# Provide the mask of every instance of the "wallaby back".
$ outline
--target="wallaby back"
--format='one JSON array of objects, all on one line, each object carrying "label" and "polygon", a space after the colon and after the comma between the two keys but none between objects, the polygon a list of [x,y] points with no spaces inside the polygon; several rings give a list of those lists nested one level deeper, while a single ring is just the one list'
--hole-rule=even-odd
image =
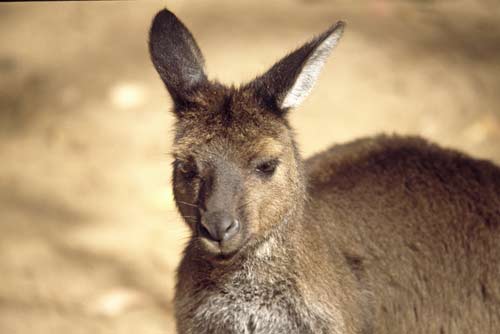
[{"label": "wallaby back", "polygon": [[364,139],[335,147],[308,160],[307,164],[309,193],[311,197],[307,210],[309,220],[321,225],[315,230],[344,254],[346,263],[356,275],[357,279],[369,290],[372,322],[370,331],[374,333],[496,333],[500,328],[500,194],[500,168],[487,161],[475,160],[457,152],[443,149],[418,138],[390,137],[381,136],[373,139]]},{"label": "wallaby back", "polygon": [[178,333],[364,333],[497,333],[500,325],[500,169],[492,163],[473,159],[457,152],[440,148],[419,138],[379,136],[336,146],[303,162],[298,151],[287,117],[288,111],[298,106],[311,90],[326,59],[342,35],[344,24],[340,22],[286,56],[263,75],[240,87],[228,87],[208,79],[205,73],[203,57],[192,35],[174,14],[164,9],[154,19],[150,34],[150,50],[153,63],[174,101],[174,112],[177,118],[173,149],[174,163],[173,184],[176,203],[192,234],[178,270],[175,307]]}]

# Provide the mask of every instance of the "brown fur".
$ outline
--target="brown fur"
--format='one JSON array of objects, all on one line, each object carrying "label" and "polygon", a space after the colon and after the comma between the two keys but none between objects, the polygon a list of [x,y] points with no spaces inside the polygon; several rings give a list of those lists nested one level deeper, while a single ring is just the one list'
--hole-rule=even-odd
[{"label": "brown fur", "polygon": [[311,158],[307,162],[312,200],[308,210],[311,217],[326,217],[333,223],[330,229],[322,229],[318,232],[328,237],[345,255],[352,270],[358,273],[361,280],[368,283],[373,299],[374,333],[496,333],[500,327],[500,230],[500,169],[489,162],[475,160],[457,152],[442,149],[419,138],[386,137],[382,136],[335,147],[324,153]]},{"label": "brown fur", "polygon": [[[335,146],[303,162],[299,154],[284,109],[279,106],[315,56],[311,57],[338,29],[338,25],[286,57],[263,76],[240,88],[228,87],[207,80],[203,70],[203,58],[191,35],[172,13],[162,10],[154,20],[150,42],[152,59],[174,100],[177,119],[174,147],[174,192],[179,210],[192,230],[192,235],[179,268],[175,303],[178,332],[183,333],[474,333],[498,333],[500,326],[500,169],[490,162],[477,160],[413,137],[381,136]],[[210,212],[222,212],[239,221],[241,229],[230,239],[215,243],[202,229]]]}]

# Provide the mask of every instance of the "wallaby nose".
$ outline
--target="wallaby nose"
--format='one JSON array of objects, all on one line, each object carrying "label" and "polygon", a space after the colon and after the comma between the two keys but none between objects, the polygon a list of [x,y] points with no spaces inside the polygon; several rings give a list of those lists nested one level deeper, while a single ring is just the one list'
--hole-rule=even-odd
[{"label": "wallaby nose", "polygon": [[202,226],[209,234],[205,236],[215,241],[219,242],[228,240],[235,236],[239,232],[240,226],[239,221],[229,214],[225,212],[219,211],[218,212],[208,213],[202,220]]}]

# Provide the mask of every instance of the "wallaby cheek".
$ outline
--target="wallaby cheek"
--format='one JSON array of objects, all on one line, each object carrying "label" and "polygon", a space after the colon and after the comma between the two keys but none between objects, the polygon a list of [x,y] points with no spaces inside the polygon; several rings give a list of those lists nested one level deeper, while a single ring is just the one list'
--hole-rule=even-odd
[{"label": "wallaby cheek", "polygon": [[259,219],[258,217],[259,229],[262,233],[272,228],[274,225],[279,224],[284,220],[289,206],[294,204],[287,199],[287,192],[285,184],[285,175],[279,174],[274,176],[274,179],[268,184],[267,184],[261,192],[261,204],[258,211]]},{"label": "wallaby cheek", "polygon": [[184,220],[190,227],[190,228],[194,229],[196,224],[197,218],[199,214],[197,206],[197,188],[196,184],[188,184],[183,181],[175,180],[174,183],[174,195],[177,206],[181,215]]}]

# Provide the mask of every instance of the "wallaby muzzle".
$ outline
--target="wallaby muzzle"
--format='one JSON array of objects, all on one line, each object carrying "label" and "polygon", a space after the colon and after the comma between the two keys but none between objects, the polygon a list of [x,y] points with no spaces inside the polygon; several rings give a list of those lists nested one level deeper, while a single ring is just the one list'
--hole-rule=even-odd
[{"label": "wallaby muzzle", "polygon": [[232,253],[239,245],[237,236],[243,232],[243,222],[237,211],[241,199],[242,187],[242,178],[241,174],[236,166],[216,158],[209,163],[210,167],[206,168],[203,173],[199,196],[200,209],[200,219],[197,227],[199,236],[211,243],[222,251],[228,247]]},{"label": "wallaby muzzle", "polygon": [[201,220],[201,224],[199,226],[201,235],[212,240],[220,243],[231,240],[235,236],[237,235],[240,230],[240,225],[239,221],[232,215],[226,211],[217,211],[215,212],[211,212],[204,215]]}]

